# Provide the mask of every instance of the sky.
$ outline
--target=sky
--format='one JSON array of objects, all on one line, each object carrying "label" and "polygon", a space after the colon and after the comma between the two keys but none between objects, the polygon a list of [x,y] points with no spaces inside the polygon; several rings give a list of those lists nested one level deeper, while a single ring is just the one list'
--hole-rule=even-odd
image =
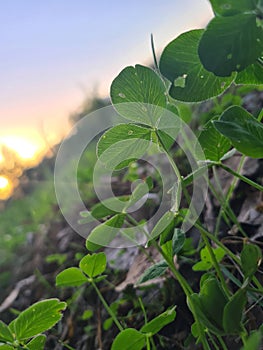
[{"label": "sky", "polygon": [[[0,16],[0,74],[1,78],[0,89],[0,143],[15,144],[21,148],[24,140],[34,143],[36,148],[58,141],[68,130],[68,118],[95,89],[102,97],[108,95],[111,82],[126,65],[147,64],[152,62],[150,36],[153,32],[156,50],[161,52],[168,43],[182,32],[192,29],[205,27],[212,14],[208,0],[142,0],[126,1],[114,0],[110,1],[102,0],[95,1],[85,0],[0,0],[1,7]],[[20,138],[22,143],[14,142]]]}]

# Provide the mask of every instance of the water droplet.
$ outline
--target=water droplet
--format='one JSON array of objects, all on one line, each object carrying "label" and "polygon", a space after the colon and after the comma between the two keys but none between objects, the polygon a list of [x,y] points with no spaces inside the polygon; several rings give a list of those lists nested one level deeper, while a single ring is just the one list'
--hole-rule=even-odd
[{"label": "water droplet", "polygon": [[143,81],[141,79],[140,83],[143,84]]},{"label": "water droplet", "polygon": [[187,78],[187,74],[183,74],[183,76],[182,76],[185,80]]},{"label": "water droplet", "polygon": [[227,82],[222,82],[221,85],[222,90],[225,86],[227,84],[225,83]]},{"label": "water droplet", "polygon": [[199,77],[202,79],[205,77],[202,75]]},{"label": "water droplet", "polygon": [[107,137],[104,135],[101,137],[104,139]]},{"label": "water droplet", "polygon": [[132,129],[131,131],[130,129],[128,132],[128,135],[132,135],[133,133]]},{"label": "water droplet", "polygon": [[119,93],[118,96],[122,98],[126,98],[125,94],[121,93]]},{"label": "water droplet", "polygon": [[236,69],[240,69],[241,65],[239,64],[237,64],[236,67]]},{"label": "water droplet", "polygon": [[259,42],[261,41],[260,38],[257,38],[256,41]]},{"label": "water droplet", "polygon": [[231,53],[227,55],[227,59],[230,60],[232,59],[232,54]]}]

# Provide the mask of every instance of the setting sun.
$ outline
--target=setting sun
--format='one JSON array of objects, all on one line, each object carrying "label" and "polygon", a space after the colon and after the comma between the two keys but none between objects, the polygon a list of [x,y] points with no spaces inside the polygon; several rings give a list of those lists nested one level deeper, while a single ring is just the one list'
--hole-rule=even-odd
[{"label": "setting sun", "polygon": [[9,182],[7,178],[3,176],[0,176],[0,190],[2,190],[6,188],[8,186]]},{"label": "setting sun", "polygon": [[0,143],[15,151],[22,160],[31,160],[35,158],[39,150],[39,149],[38,145],[37,145],[31,141],[21,137],[15,136],[5,136],[0,138]]},{"label": "setting sun", "polygon": [[13,186],[12,184],[7,177],[3,176],[0,176],[0,200],[4,200],[6,199],[12,194],[13,190]]}]

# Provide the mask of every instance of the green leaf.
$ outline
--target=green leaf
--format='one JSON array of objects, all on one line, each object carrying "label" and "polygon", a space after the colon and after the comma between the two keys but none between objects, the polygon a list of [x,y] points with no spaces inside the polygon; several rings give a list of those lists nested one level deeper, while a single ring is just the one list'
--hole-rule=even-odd
[{"label": "green leaf", "polygon": [[81,318],[82,320],[86,320],[90,319],[93,315],[93,311],[89,309],[90,310],[85,310],[82,315]]},{"label": "green leaf", "polygon": [[3,341],[13,342],[14,341],[14,337],[13,337],[12,333],[7,325],[2,321],[0,321],[0,342]]},{"label": "green leaf", "polygon": [[112,215],[122,212],[126,205],[126,203],[129,199],[129,196],[121,196],[117,197],[111,197],[101,201],[93,206],[92,209],[91,214],[93,218],[99,219]]},{"label": "green leaf", "polygon": [[97,156],[99,157],[110,147],[114,144],[117,143],[122,140],[133,139],[139,139],[150,140],[151,138],[151,129],[136,125],[137,124],[120,124],[111,128],[104,133],[99,140],[97,144]]},{"label": "green leaf", "polygon": [[205,124],[204,128],[199,136],[198,140],[205,155],[206,159],[213,161],[219,161],[227,152],[230,149],[231,145],[230,141],[219,132],[215,127],[213,123],[213,121],[218,119],[218,117],[212,119],[206,124]]},{"label": "green leaf", "polygon": [[79,268],[73,267],[71,267],[66,269],[59,273],[56,277],[56,286],[63,287],[76,287],[81,285],[87,282],[88,280],[87,278],[82,272]]},{"label": "green leaf", "polygon": [[[198,319],[202,326],[203,326],[215,334],[220,335],[224,335],[224,331],[222,327],[218,327],[213,321],[209,320],[206,313],[204,311],[198,294],[197,293],[193,293],[187,300],[190,310],[194,309]],[[196,327],[194,331],[198,330],[196,329]]]},{"label": "green leaf", "polygon": [[124,222],[125,216],[124,214],[117,214],[110,219],[104,222],[103,224],[99,225],[92,230],[88,237],[86,241],[86,246],[88,250],[93,251],[94,251],[104,246],[108,246],[110,243],[116,236],[122,226]]},{"label": "green leaf", "polygon": [[242,250],[241,255],[241,260],[242,270],[246,279],[248,277],[250,278],[255,274],[262,259],[262,254],[260,249],[257,245],[251,244],[245,244]]},{"label": "green leaf", "polygon": [[166,98],[165,94],[166,90],[164,83],[156,73],[150,68],[139,65],[134,66],[136,67],[126,67],[112,82],[110,95],[114,106],[118,113],[130,120],[144,124],[154,126],[162,113],[161,109],[159,107],[165,108],[166,104]]},{"label": "green leaf", "polygon": [[5,345],[0,345],[0,349],[3,350],[14,350],[16,349],[12,346],[4,344]]},{"label": "green leaf", "polygon": [[128,209],[132,207],[137,203],[146,195],[149,193],[149,189],[148,185],[145,181],[141,180],[139,180],[139,182],[133,191],[128,202],[126,203],[125,212],[127,212],[127,208]]},{"label": "green leaf", "polygon": [[62,311],[65,310],[67,304],[66,303],[54,298],[41,301],[34,304],[25,310],[20,313],[19,315],[10,325],[11,330],[15,333],[18,340],[22,340],[30,338],[35,336],[53,327],[56,323],[60,321],[62,317]]},{"label": "green leaf", "polygon": [[158,124],[156,133],[158,137],[161,141],[162,145],[165,149],[165,150],[169,150],[171,146],[172,146],[177,138],[183,127],[183,124],[181,119],[174,113],[168,112],[164,112],[159,121]]},{"label": "green leaf", "polygon": [[[150,240],[156,239],[158,237],[162,234],[165,234],[165,236],[169,235],[173,229],[174,227],[174,221],[175,215],[173,212],[169,211],[167,211],[159,220],[155,226],[154,227],[151,233],[151,238]],[[170,239],[173,237],[172,236],[168,238]]]},{"label": "green leaf", "polygon": [[237,74],[235,81],[236,84],[259,85],[263,85],[263,69],[261,65],[257,62],[256,62]]},{"label": "green leaf", "polygon": [[[192,269],[195,271],[206,271],[214,267],[214,265],[211,257],[207,247],[206,247],[202,249],[200,253],[201,261],[193,265]],[[212,248],[217,262],[220,262],[223,258],[225,255],[225,250],[220,247],[216,247],[218,248]]]},{"label": "green leaf", "polygon": [[223,327],[227,334],[238,334],[243,331],[242,330],[241,323],[243,313],[246,303],[247,299],[246,295],[246,291],[242,289],[240,289],[233,295],[226,305],[224,309],[223,318]]},{"label": "green leaf", "polygon": [[46,262],[49,263],[54,263],[54,262],[58,264],[58,265],[62,265],[67,259],[67,254],[62,254],[58,253],[56,254],[51,254],[46,257]]},{"label": "green leaf", "polygon": [[89,254],[82,258],[79,264],[79,266],[83,272],[89,276],[91,278],[95,277],[102,274],[105,271],[106,267],[107,261],[105,253],[101,252],[96,254],[91,255]]},{"label": "green leaf", "polygon": [[146,333],[150,333],[153,335],[157,333],[164,327],[168,324],[174,321],[175,317],[176,317],[176,313],[175,308],[177,307],[173,307],[173,308],[167,310],[150,321],[140,329],[141,332]]},{"label": "green leaf", "polygon": [[[223,78],[217,77],[212,73],[208,72],[201,64],[198,54],[198,49],[199,41],[204,31],[202,30],[193,30],[182,34],[168,45],[164,50],[161,56],[160,63],[160,68],[161,72],[172,84],[169,92],[171,96],[177,100],[188,102],[196,102],[205,100],[218,95],[225,91],[234,78]],[[184,86],[178,86],[176,80],[181,77],[185,81]]]},{"label": "green leaf", "polygon": [[226,110],[222,115],[218,121],[214,121],[214,124],[217,130],[229,139],[235,148],[242,153],[253,158],[263,158],[263,125],[259,122],[249,113],[244,109],[237,106],[233,106]]},{"label": "green leaf", "polygon": [[185,242],[185,233],[181,230],[176,228],[174,231],[174,234],[172,240],[173,254],[175,255],[179,253],[183,247]]},{"label": "green leaf", "polygon": [[213,10],[216,15],[227,16],[232,16],[239,13],[249,12],[255,10],[256,8],[256,0],[209,0],[213,8]]},{"label": "green leaf", "polygon": [[166,271],[168,267],[168,264],[163,260],[153,265],[147,269],[139,279],[137,283],[138,284],[144,283],[155,278],[162,276]]},{"label": "green leaf", "polygon": [[251,334],[246,341],[245,345],[243,346],[241,350],[260,350],[263,348],[261,347],[262,335],[260,329],[259,331],[255,331],[251,333]]},{"label": "green leaf", "polygon": [[224,293],[223,289],[218,281],[215,277],[209,277],[202,285],[201,290],[199,295],[200,305],[207,319],[219,330],[223,331],[223,316],[224,308],[228,300]]},{"label": "green leaf", "polygon": [[140,350],[144,348],[146,342],[145,335],[136,330],[132,328],[127,328],[119,333],[115,339],[112,345],[111,350]]},{"label": "green leaf", "polygon": [[237,71],[240,72],[251,64],[255,63],[257,59],[262,55],[263,49],[262,29],[257,24],[256,19],[256,15],[252,14],[239,14],[229,17],[216,17],[211,20],[200,41],[198,52],[201,61],[205,69],[219,76],[226,77]]},{"label": "green leaf", "polygon": [[108,168],[113,169],[113,168],[120,169],[129,165],[129,163],[136,159],[140,158],[148,149],[151,138],[151,129],[139,126],[132,124],[120,124],[113,127],[104,133],[102,137],[99,140],[97,146],[97,154],[100,161]]},{"label": "green leaf", "polygon": [[30,350],[43,350],[45,345],[46,340],[46,336],[44,335],[39,335],[34,338],[28,343],[27,344],[27,348]]}]

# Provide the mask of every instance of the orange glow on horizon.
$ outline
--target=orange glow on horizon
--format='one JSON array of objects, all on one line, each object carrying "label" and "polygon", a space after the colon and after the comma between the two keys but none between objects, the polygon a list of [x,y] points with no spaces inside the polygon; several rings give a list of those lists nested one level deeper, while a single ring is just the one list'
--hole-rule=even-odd
[{"label": "orange glow on horizon", "polygon": [[[39,144],[31,138],[27,138],[19,136],[11,135],[13,136],[4,136],[0,137],[0,144],[1,144],[7,147],[15,152],[23,163],[34,162],[39,160],[40,155],[43,151],[43,146]],[[4,155],[0,155],[0,161],[4,161],[3,156]]]},{"label": "orange glow on horizon", "polygon": [[12,184],[7,177],[3,176],[0,176],[0,200],[4,200],[8,198],[9,198],[13,191],[13,186]]}]

